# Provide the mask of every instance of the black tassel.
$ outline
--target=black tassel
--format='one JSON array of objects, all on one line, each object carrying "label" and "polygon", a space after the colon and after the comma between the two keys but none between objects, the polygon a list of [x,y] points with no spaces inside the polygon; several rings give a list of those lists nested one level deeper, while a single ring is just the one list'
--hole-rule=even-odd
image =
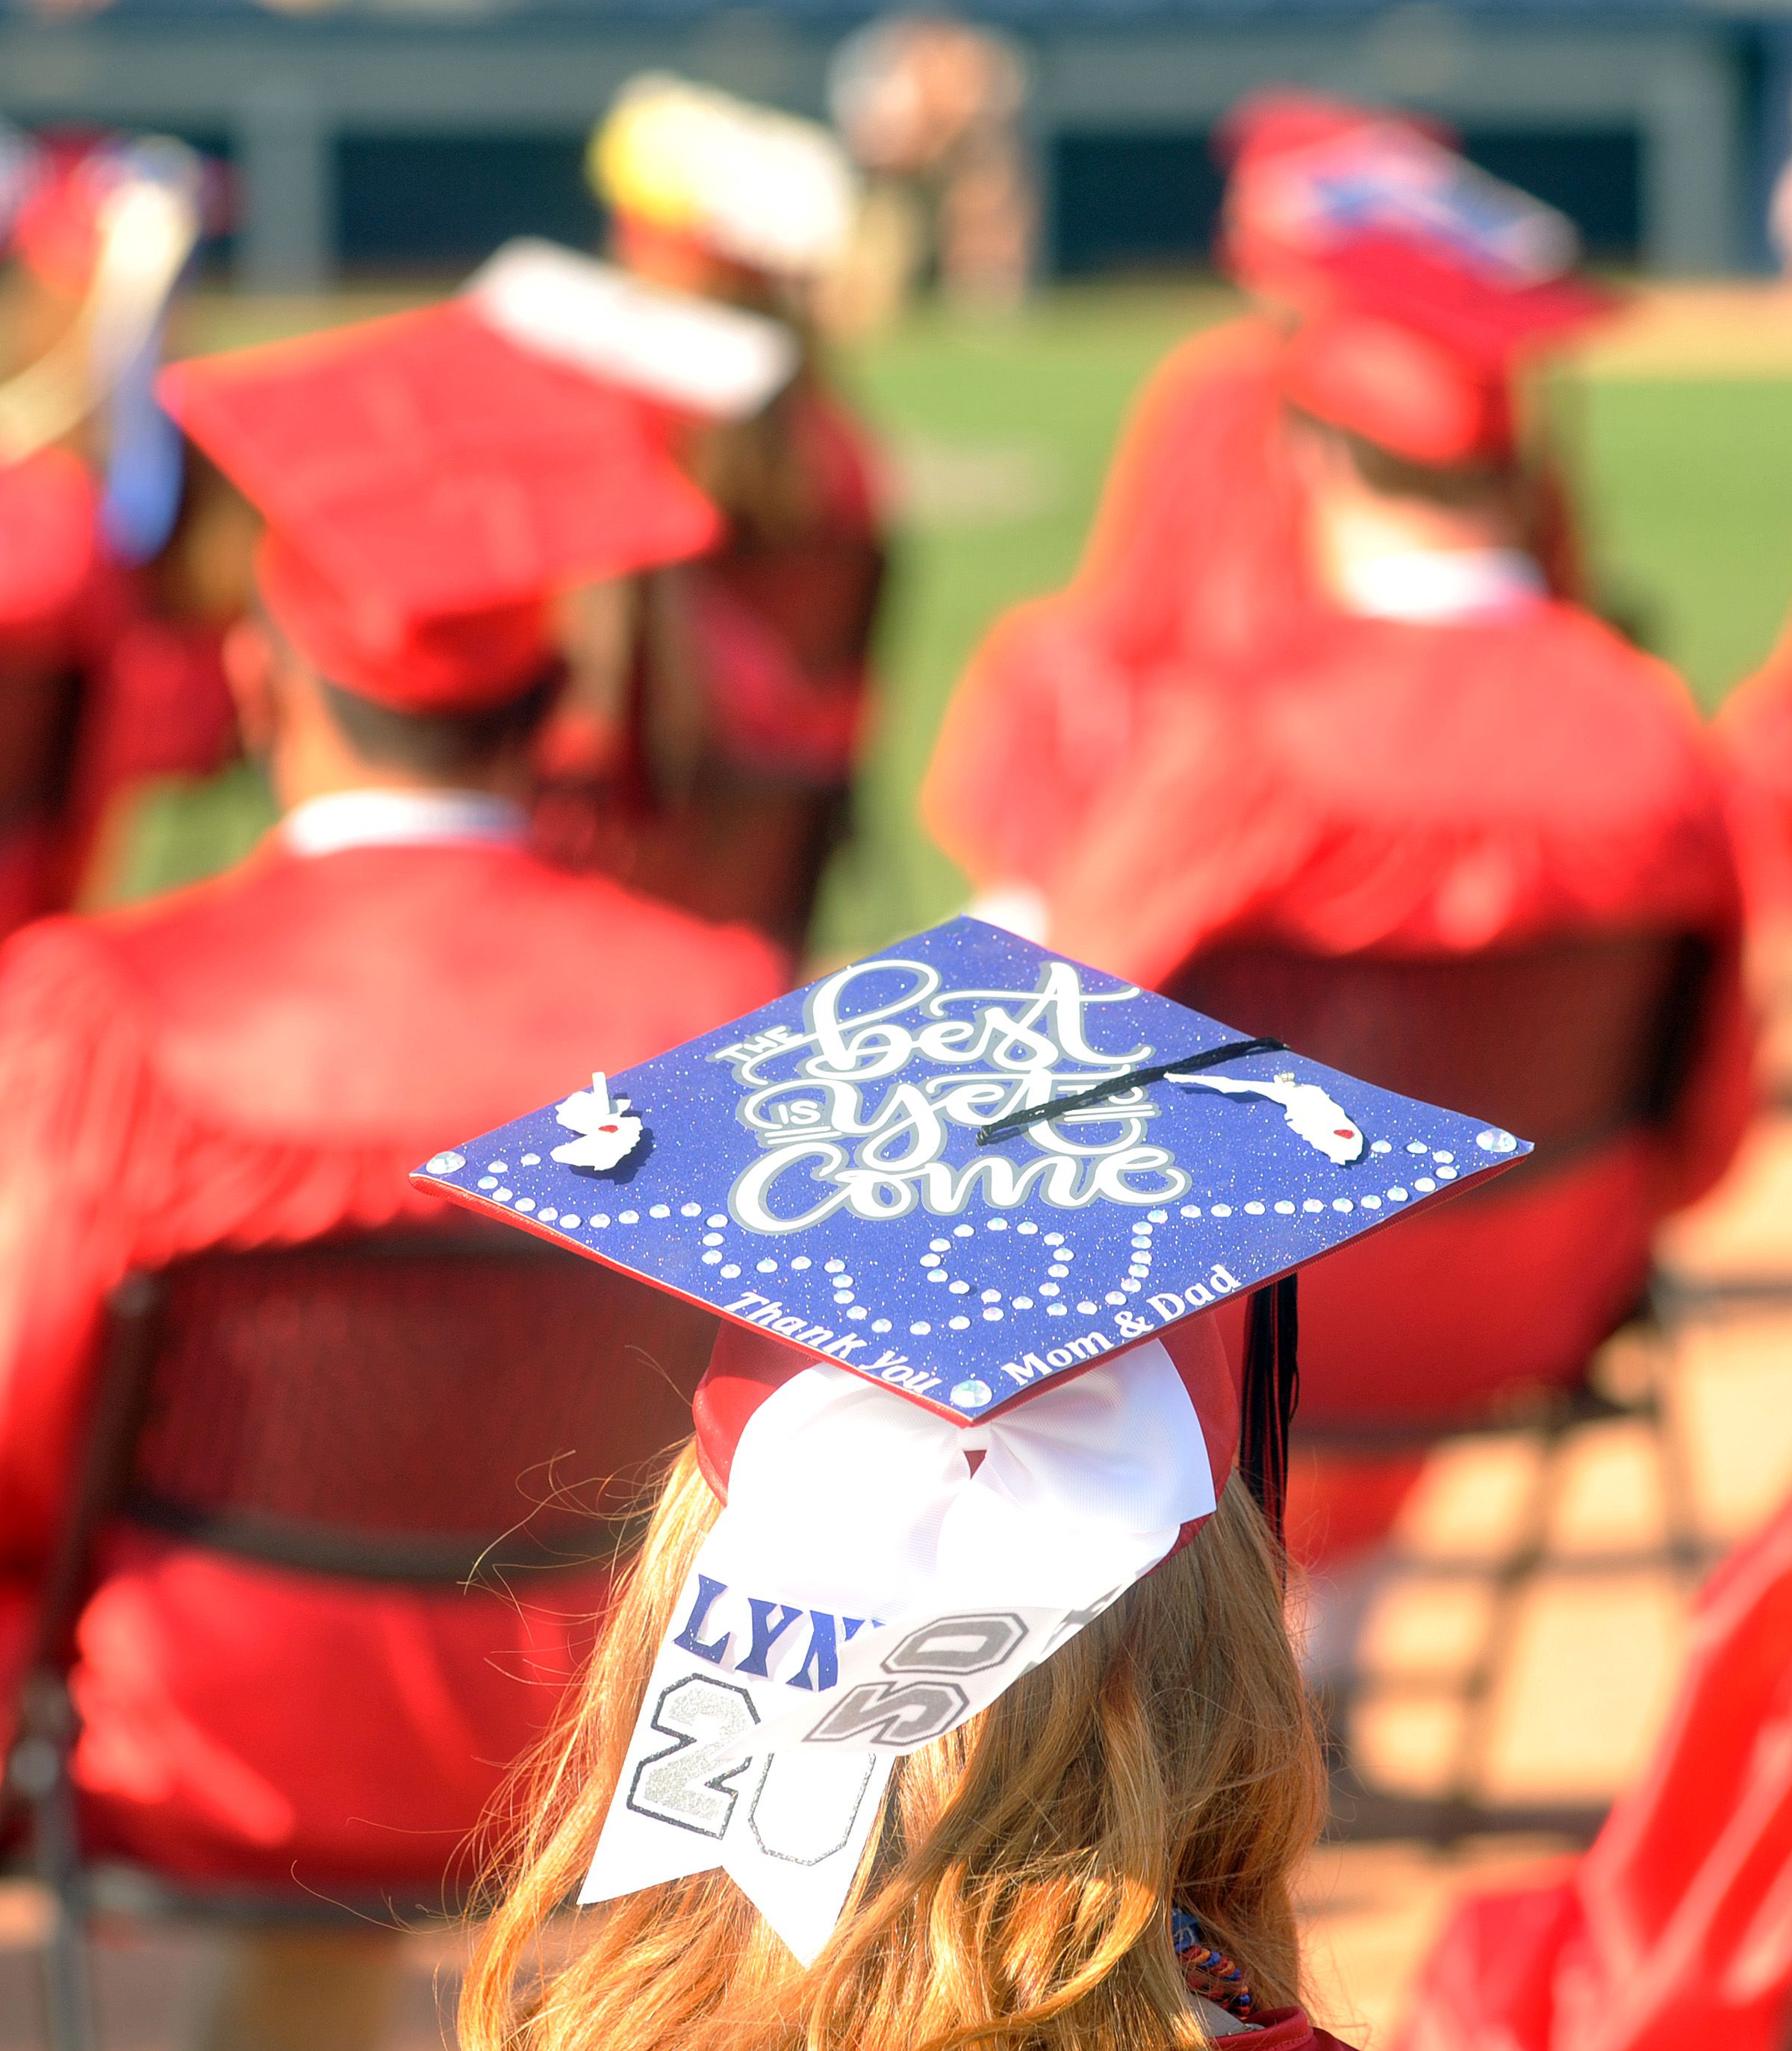
[{"label": "black tassel", "polygon": [[1280,1544],[1285,1540],[1285,1512],[1290,1432],[1298,1400],[1298,1277],[1290,1273],[1253,1291],[1247,1308],[1240,1457],[1240,1471]]}]

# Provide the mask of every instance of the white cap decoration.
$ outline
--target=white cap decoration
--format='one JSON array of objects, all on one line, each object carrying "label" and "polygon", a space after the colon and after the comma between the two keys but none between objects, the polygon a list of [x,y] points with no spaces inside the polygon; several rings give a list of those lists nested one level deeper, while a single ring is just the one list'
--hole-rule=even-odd
[{"label": "white cap decoration", "polygon": [[469,279],[464,293],[483,320],[524,349],[710,419],[738,421],[758,414],[794,373],[800,354],[795,335],[780,321],[642,282],[614,266],[540,238],[518,238],[506,244]]}]

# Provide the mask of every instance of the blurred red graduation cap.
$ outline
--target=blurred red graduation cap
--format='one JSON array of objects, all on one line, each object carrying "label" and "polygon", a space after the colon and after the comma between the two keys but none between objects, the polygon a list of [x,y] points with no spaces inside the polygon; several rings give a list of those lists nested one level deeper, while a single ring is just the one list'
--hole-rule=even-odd
[{"label": "blurred red graduation cap", "polygon": [[1234,174],[1255,170],[1273,159],[1328,143],[1378,126],[1396,123],[1450,146],[1456,139],[1446,124],[1427,117],[1381,108],[1328,94],[1288,87],[1271,87],[1246,96],[1227,114],[1213,134],[1212,150],[1221,166]]},{"label": "blurred red graduation cap", "polygon": [[419,713],[471,710],[507,701],[537,681],[554,657],[548,600],[568,584],[619,576],[697,555],[713,544],[720,525],[713,506],[674,466],[646,405],[633,394],[523,350],[490,327],[463,302],[178,365],[163,374],[160,396],[181,425],[267,519],[259,567],[264,599],[277,624],[330,681],[398,709]]},{"label": "blurred red graduation cap", "polygon": [[1376,135],[1420,137],[1447,150],[1455,139],[1442,124],[1325,94],[1274,87],[1248,96],[1231,111],[1213,133],[1212,150],[1228,175],[1216,254],[1220,267],[1247,289],[1263,297],[1305,307],[1318,286],[1308,265],[1312,170],[1331,153]]},{"label": "blurred red graduation cap", "polygon": [[1571,224],[1558,211],[1479,170],[1451,146],[1448,134],[1415,118],[1312,95],[1283,92],[1259,96],[1238,109],[1220,135],[1231,164],[1223,254],[1240,281],[1313,317],[1343,311],[1411,326],[1466,357],[1507,361],[1589,324],[1615,306],[1614,297],[1575,274],[1579,242]]},{"label": "blurred red graduation cap", "polygon": [[1579,241],[1565,216],[1468,163],[1440,132],[1414,119],[1315,95],[1280,92],[1244,102],[1220,135],[1232,166],[1224,249],[1241,281],[1298,308],[1305,319],[1286,348],[1283,372],[1285,393],[1305,410],[1419,462],[1438,464],[1498,459],[1511,453],[1516,436],[1513,378],[1525,361],[1607,316],[1618,303],[1614,295],[1576,273]]},{"label": "blurred red graduation cap", "polygon": [[1439,466],[1503,460],[1513,454],[1519,432],[1514,380],[1525,362],[1606,317],[1617,302],[1589,282],[1568,275],[1513,286],[1379,238],[1371,238],[1339,252],[1329,266],[1335,301],[1291,336],[1281,357],[1283,395],[1302,410],[1419,463]]},{"label": "blurred red graduation cap", "polygon": [[101,244],[100,213],[109,184],[103,152],[104,137],[96,133],[74,133],[56,137],[39,148],[11,223],[11,245],[18,259],[41,281],[68,296],[79,299],[89,286]]}]

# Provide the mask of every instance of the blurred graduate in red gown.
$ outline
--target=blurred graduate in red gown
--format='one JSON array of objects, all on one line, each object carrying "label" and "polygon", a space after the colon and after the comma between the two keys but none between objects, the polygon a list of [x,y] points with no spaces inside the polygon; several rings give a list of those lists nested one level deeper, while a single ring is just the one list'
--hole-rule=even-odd
[{"label": "blurred graduate in red gown", "polygon": [[[1475,1108],[1552,1144],[1503,1187],[1322,1265],[1302,1293],[1303,1415],[1439,1428],[1514,1389],[1571,1381],[1641,1293],[1657,1222],[1709,1188],[1731,1159],[1751,1109],[1751,1028],[1741,991],[1741,893],[1725,783],[1677,679],[1577,606],[1552,597],[1526,540],[1528,479],[1517,442],[1509,369],[1535,318],[1554,328],[1565,308],[1462,279],[1434,318],[1338,312],[1306,325],[1281,358],[1286,443],[1308,509],[1310,563],[1325,605],[1250,668],[1217,682],[1190,668],[1150,703],[1134,752],[1093,804],[1050,880],[1048,932],[1054,946],[1211,1010],[1245,1031],[1281,1033],[1271,956],[1315,964],[1312,990],[1349,989],[1372,1022],[1359,1057],[1368,1076],[1462,1099],[1481,1076],[1496,1096]],[[1389,1523],[1416,1463],[1351,1474],[1306,1545],[1337,1553],[1368,1542]],[[1487,1003],[1464,999],[1463,963],[1483,963]],[[1426,1163],[1389,1163],[1383,1202]],[[1505,1018],[1523,1045],[1489,1044]],[[1383,303],[1372,268],[1363,297]]]},{"label": "blurred graduate in red gown", "polygon": [[[1251,313],[1188,341],[1158,369],[1122,433],[1079,573],[1065,592],[1021,607],[998,624],[978,654],[950,709],[922,800],[927,824],[982,894],[994,893],[1015,917],[1044,883],[1063,835],[1136,738],[1148,701],[1193,667],[1212,682],[1241,683],[1326,605],[1306,549],[1305,491],[1286,432],[1280,358],[1298,324],[1341,303],[1360,303],[1370,273],[1385,311],[1448,303],[1457,277],[1486,277],[1544,308],[1573,264],[1576,238],[1564,217],[1478,171],[1411,119],[1304,93],[1274,92],[1244,103],[1220,133],[1230,170],[1219,257],[1254,303]],[[1526,541],[1553,590],[1571,592],[1576,581],[1561,493],[1534,453]],[[1587,295],[1576,289],[1564,317],[1583,318]]]},{"label": "blurred graduate in red gown", "polygon": [[1778,931],[1792,923],[1792,627],[1788,627],[1759,670],[1729,696],[1716,715],[1714,730],[1735,775],[1747,837],[1751,900],[1761,918]]},{"label": "blurred graduate in red gown", "polygon": [[[0,1160],[0,1608],[17,1637],[70,1485],[105,1294],[124,1275],[218,1246],[287,1243],[427,1213],[405,1174],[447,1131],[475,1130],[601,1066],[622,1068],[770,998],[783,984],[783,963],[755,936],[709,927],[601,877],[568,876],[526,851],[529,752],[560,675],[549,600],[568,580],[632,574],[713,546],[714,510],[666,458],[634,398],[521,354],[460,305],[178,367],[163,388],[180,424],[266,515],[257,619],[236,630],[229,660],[246,735],[268,768],[285,821],[244,866],[190,891],[113,915],[41,921],[0,954],[0,1080],[10,1124]],[[91,1841],[180,1873],[339,1886],[386,1878],[408,1857],[425,1883],[439,1877],[505,1768],[551,1710],[554,1690],[517,1682],[510,1653],[548,1679],[568,1674],[607,1587],[601,1572],[557,1588],[551,1610],[494,1592],[392,1592],[185,1550],[175,1539],[123,1537],[80,1625],[76,1773]],[[260,1647],[277,1648],[281,1692],[264,1685]]]},{"label": "blurred graduate in red gown", "polygon": [[15,149],[10,171],[17,201],[1,298],[9,374],[0,387],[0,518],[6,539],[0,580],[0,662],[8,672],[0,848],[0,932],[82,896],[123,803],[150,778],[209,774],[234,750],[236,736],[219,654],[225,620],[241,606],[240,574],[211,592],[235,500],[213,475],[184,463],[179,434],[156,403],[153,389],[170,302],[201,229],[209,198],[201,163],[182,144],[155,139],[81,140]]},{"label": "blurred graduate in red gown", "polygon": [[[562,853],[580,858],[588,834],[603,860],[647,889],[711,916],[744,917],[791,946],[802,940],[826,858],[844,831],[849,787],[869,709],[869,663],[884,555],[873,452],[865,432],[824,376],[812,338],[816,291],[845,248],[857,194],[838,144],[815,125],[655,74],[626,87],[592,139],[591,180],[609,211],[615,259],[634,277],[663,291],[776,317],[799,342],[794,376],[751,417],[684,422],[677,437],[682,461],[728,518],[728,537],[702,561],[628,586],[588,592],[572,609],[573,694],[550,740],[549,772],[559,787],[543,822]],[[618,846],[619,801],[628,809]]]},{"label": "blurred graduate in red gown", "polygon": [[1673,2051],[1693,2045],[1717,2051],[1784,2051],[1792,2021],[1792,1505],[1724,1565],[1700,1596],[1685,1674],[1664,1733],[1638,1783],[1618,1800],[1588,1854],[1550,1882],[1474,1897],[1458,1909],[1422,1972],[1400,2051]]}]

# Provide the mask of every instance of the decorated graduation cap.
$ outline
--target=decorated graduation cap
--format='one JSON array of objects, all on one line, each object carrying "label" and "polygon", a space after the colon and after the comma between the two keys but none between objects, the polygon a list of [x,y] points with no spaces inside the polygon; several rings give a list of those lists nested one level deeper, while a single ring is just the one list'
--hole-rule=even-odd
[{"label": "decorated graduation cap", "polygon": [[1283,395],[1302,412],[1420,464],[1439,467],[1505,461],[1518,445],[1518,421],[1509,363],[1499,349],[1469,351],[1412,325],[1368,315],[1337,313],[1318,317],[1288,339],[1279,367]]},{"label": "decorated graduation cap", "polygon": [[1313,299],[1317,283],[1308,261],[1314,247],[1332,240],[1325,204],[1324,168],[1334,159],[1357,160],[1358,141],[1424,136],[1446,151],[1452,139],[1446,131],[1411,115],[1329,95],[1287,88],[1273,88],[1246,96],[1216,130],[1213,152],[1227,173],[1216,253],[1222,267],[1249,290],[1304,307]]},{"label": "decorated graduation cap", "polygon": [[402,711],[463,712],[505,702],[538,681],[555,654],[547,601],[558,588],[689,557],[712,545],[719,527],[713,508],[677,467],[638,396],[514,343],[463,301],[298,339],[182,363],[163,375],[161,396],[181,425],[268,520],[257,566],[264,599],[278,625],[330,681]]},{"label": "decorated graduation cap", "polygon": [[1283,352],[1283,392],[1300,408],[1417,462],[1436,465],[1505,459],[1517,444],[1515,378],[1525,363],[1608,316],[1617,303],[1613,295],[1574,272],[1579,242],[1565,217],[1481,172],[1429,136],[1386,124],[1364,127],[1275,159],[1259,177],[1271,189],[1259,202],[1280,221],[1279,232],[1299,253],[1308,317]]},{"label": "decorated graduation cap", "polygon": [[[959,918],[843,969],[721,1029],[431,1158],[419,1183],[712,1309],[721,1326],[695,1408],[699,1461],[725,1507],[704,1545],[655,1670],[583,1897],[596,1901],[721,1865],[803,1959],[825,1944],[852,1881],[891,1760],[964,1722],[1189,1540],[1234,1471],[1277,1513],[1294,1389],[1294,1274],[1304,1264],[1511,1163],[1528,1149],[1505,1131],[1362,1084],[973,919]],[[1229,1361],[1213,1312],[1240,1295],[1251,1300],[1243,1360]]]},{"label": "decorated graduation cap", "polygon": [[[1473,166],[1438,136],[1406,118],[1296,95],[1267,103],[1243,130],[1227,204],[1227,251],[1233,269],[1248,283],[1299,306],[1317,329],[1290,375],[1305,380],[1323,354],[1378,364],[1352,405],[1384,428],[1372,437],[1423,460],[1450,461],[1502,451],[1510,440],[1509,403],[1501,391],[1521,359],[1607,317],[1617,300],[1578,273],[1579,239],[1567,217]],[[1421,387],[1411,427],[1392,397],[1402,377],[1380,374],[1393,353],[1363,338],[1404,330],[1411,358],[1403,375]]]}]

